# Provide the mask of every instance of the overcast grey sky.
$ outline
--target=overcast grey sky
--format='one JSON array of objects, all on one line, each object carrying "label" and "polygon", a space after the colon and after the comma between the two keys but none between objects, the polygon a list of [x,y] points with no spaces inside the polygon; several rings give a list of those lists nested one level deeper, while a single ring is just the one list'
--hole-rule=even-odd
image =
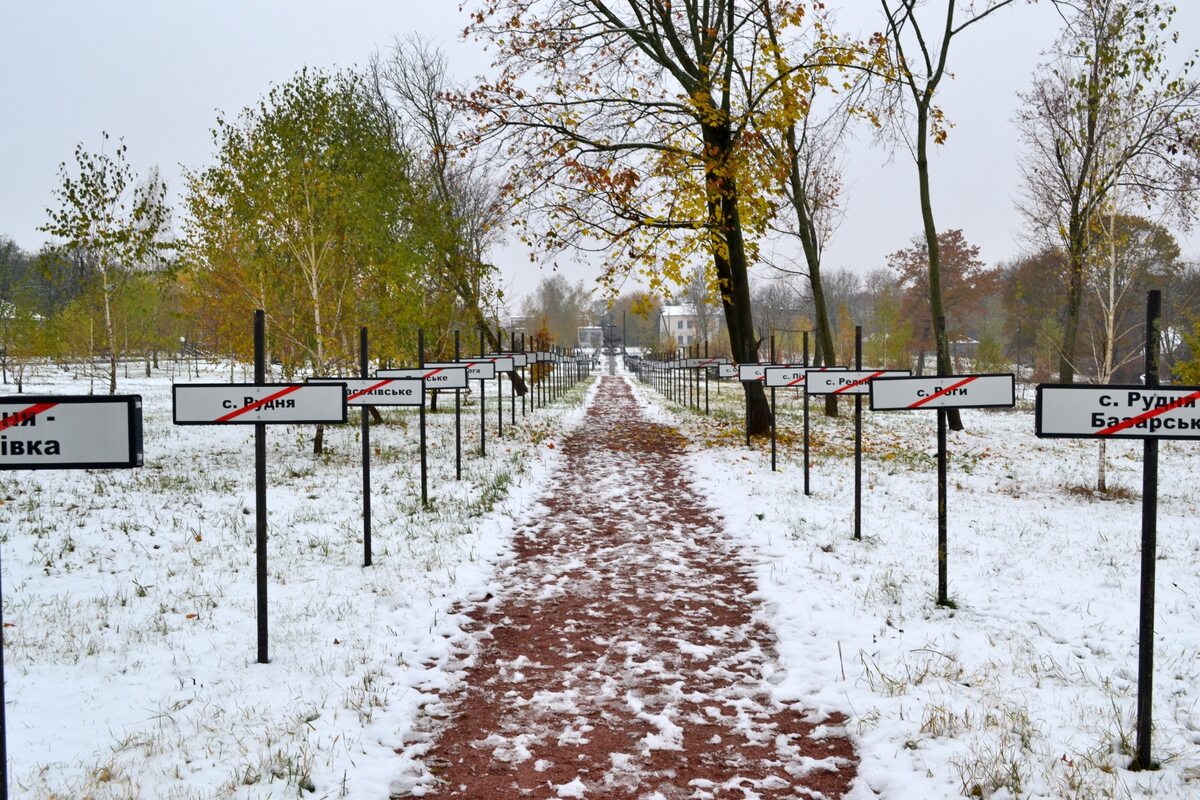
[{"label": "overcast grey sky", "polygon": [[[101,130],[125,139],[131,160],[141,173],[157,164],[173,190],[181,188],[180,168],[202,166],[211,156],[209,133],[218,109],[232,115],[304,66],[363,66],[374,49],[387,47],[394,36],[419,32],[446,47],[457,75],[465,80],[488,69],[488,55],[458,37],[466,21],[453,0],[51,0],[0,0],[0,233],[33,250],[46,239],[36,228],[45,222],[59,163],[70,158],[76,142],[98,149]],[[1019,146],[1012,123],[1020,91],[1028,86],[1041,53],[1053,41],[1060,21],[1048,2],[1005,9],[958,39],[950,60],[955,79],[947,84],[940,102],[955,125],[947,144],[939,148],[932,163],[938,228],[961,228],[990,264],[1016,255],[1027,242],[1014,202],[1020,192],[1016,161]],[[905,246],[919,228],[914,169],[906,151],[890,155],[874,145],[865,131],[848,156],[846,216],[826,255],[826,267],[866,271],[883,266],[886,254]],[[511,294],[525,294],[547,273],[530,266],[520,249],[512,245],[497,255]],[[835,0],[846,26],[859,32],[881,28],[876,0]],[[1177,18],[1185,47],[1200,44],[1200,2],[1185,0]],[[562,263],[568,278],[594,278],[594,270]],[[1186,255],[1195,255],[1194,240],[1181,236]]]}]

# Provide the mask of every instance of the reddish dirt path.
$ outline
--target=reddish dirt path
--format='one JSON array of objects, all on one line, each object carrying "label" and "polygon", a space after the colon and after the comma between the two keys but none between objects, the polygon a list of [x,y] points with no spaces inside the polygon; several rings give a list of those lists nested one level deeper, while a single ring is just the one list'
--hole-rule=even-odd
[{"label": "reddish dirt path", "polygon": [[582,427],[562,443],[566,462],[542,513],[517,532],[514,561],[504,570],[503,591],[471,612],[476,651],[466,654],[456,689],[431,707],[426,740],[411,743],[428,771],[409,796],[495,800],[572,797],[654,800],[722,798],[840,798],[854,778],[856,759],[839,717],[821,719],[774,699],[772,677],[779,678],[772,632],[763,625],[749,596],[755,591],[750,569],[721,532],[720,522],[700,502],[683,471],[679,434],[643,418],[625,381],[606,377]]}]

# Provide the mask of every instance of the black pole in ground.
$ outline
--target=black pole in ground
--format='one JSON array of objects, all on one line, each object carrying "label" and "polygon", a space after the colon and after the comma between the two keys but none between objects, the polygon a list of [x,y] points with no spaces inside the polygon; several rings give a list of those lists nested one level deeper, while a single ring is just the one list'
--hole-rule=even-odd
[{"label": "black pole in ground", "polygon": [[[455,434],[456,456],[456,480],[461,482],[462,476],[461,418],[461,389],[455,389]],[[456,363],[461,357],[460,331],[456,328],[454,336],[454,357]]]},{"label": "black pole in ground", "polygon": [[[705,409],[705,415],[709,416],[709,373],[710,369],[707,365],[704,370],[704,387]],[[706,338],[704,341],[704,358],[707,360],[709,356],[708,342]]]},{"label": "black pole in ground", "polygon": [[[361,429],[363,472],[363,520],[364,568],[372,565],[371,519],[370,444],[370,406],[363,405],[361,409]],[[369,379],[368,332],[366,327],[360,327],[360,378]]]},{"label": "black pole in ground", "polygon": [[6,718],[5,705],[6,701],[4,689],[3,638],[3,627],[2,599],[3,595],[2,582],[0,580],[0,800],[8,800],[8,779],[6,739]]},{"label": "black pole in ground", "polygon": [[938,539],[937,548],[938,570],[938,593],[937,604],[944,606],[950,605],[948,594],[948,580],[947,501],[947,411],[940,407],[937,411],[938,481]]},{"label": "black pole in ground", "polygon": [[[770,387],[771,397],[771,470],[776,472],[776,387]],[[776,359],[775,344],[775,337],[773,332],[770,337],[770,361],[773,365]]]},{"label": "black pole in ground", "polygon": [[[809,416],[810,402],[807,387],[807,378],[806,376],[803,400],[803,473],[804,492],[806,496],[811,495],[810,486],[810,425]],[[803,365],[806,369],[809,364],[809,338],[807,330],[803,334]]]},{"label": "black pole in ground", "polygon": [[[480,457],[486,456],[486,419],[485,396],[485,381],[481,379],[479,383],[480,387]],[[482,361],[485,351],[485,334],[482,325],[480,328],[479,351],[479,356]]]},{"label": "black pole in ground", "polygon": [[[514,378],[516,374],[517,368],[514,362],[513,370],[510,374],[510,424],[515,427],[516,409],[516,398],[517,398]],[[515,343],[516,335],[515,331],[510,331],[510,353],[516,353]]]},{"label": "black pole in ground", "polygon": [[[428,473],[427,450],[426,421],[426,393],[424,377],[422,378],[421,391],[421,403],[419,411],[419,437],[422,505],[428,507]],[[418,352],[419,366],[423,371],[425,364],[424,334],[422,328],[418,330]]]},{"label": "black pole in ground", "polygon": [[[861,467],[862,394],[855,394],[855,490],[854,513],[854,539],[861,540]],[[855,370],[862,370],[862,326],[855,326]]]},{"label": "black pole in ground", "polygon": [[[948,520],[947,497],[947,411],[940,407],[937,411],[938,483],[938,540],[937,547],[938,569],[938,593],[937,604],[943,606],[950,605],[948,594],[948,542],[947,538]],[[946,330],[944,317],[939,320],[943,330]]]},{"label": "black pole in ground", "polygon": [[[498,404],[498,439],[503,439],[503,388],[502,373],[496,370],[496,379]],[[498,352],[502,347],[502,332],[498,327],[497,334]]]},{"label": "black pole in ground", "polygon": [[[1139,664],[1137,710],[1137,751],[1136,768],[1142,770],[1157,768],[1152,758],[1152,719],[1154,614],[1156,571],[1157,508],[1158,502],[1158,440],[1148,437],[1143,443],[1143,488],[1141,554],[1141,580],[1139,626]],[[1159,383],[1159,330],[1161,323],[1161,291],[1152,290],[1147,297],[1144,384],[1149,387],[1157,387]]]},{"label": "black pole in ground", "polygon": [[[257,622],[257,661],[264,664],[269,662],[268,641],[267,540],[266,430],[265,423],[257,422],[255,426],[255,478],[256,500],[256,572],[257,594],[256,600]],[[256,309],[254,320],[255,383],[260,386],[266,382],[265,346],[265,311]]]}]

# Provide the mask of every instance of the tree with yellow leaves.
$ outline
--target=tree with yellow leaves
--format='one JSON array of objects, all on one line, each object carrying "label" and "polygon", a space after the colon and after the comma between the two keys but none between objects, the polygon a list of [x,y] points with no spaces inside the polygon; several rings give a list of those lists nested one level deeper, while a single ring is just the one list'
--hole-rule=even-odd
[{"label": "tree with yellow leaves", "polygon": [[[768,56],[774,49],[765,32],[770,21],[783,41],[805,24],[810,5],[792,0],[714,0],[704,3],[668,3],[661,0],[479,0],[467,32],[495,47],[497,76],[458,99],[480,116],[475,145],[492,143],[509,168],[506,197],[525,206],[524,238],[551,253],[572,249],[605,253],[604,281],[611,290],[630,273],[641,274],[660,297],[668,295],[702,264],[712,265],[735,361],[756,362],[760,345],[752,320],[748,268],[758,258],[757,243],[775,210],[785,168],[759,122],[775,117],[782,122],[799,108],[788,97],[815,74],[847,59],[843,46],[816,27],[803,56],[783,61]],[[765,433],[769,427],[769,407],[760,384],[745,385],[750,432]]]}]

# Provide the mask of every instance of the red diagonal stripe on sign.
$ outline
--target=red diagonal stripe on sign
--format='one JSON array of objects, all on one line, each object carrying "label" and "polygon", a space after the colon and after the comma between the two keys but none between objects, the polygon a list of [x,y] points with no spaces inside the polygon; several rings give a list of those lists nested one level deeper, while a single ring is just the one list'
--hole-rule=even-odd
[{"label": "red diagonal stripe on sign", "polygon": [[838,389],[833,392],[835,394],[839,394],[868,382],[874,378],[884,374],[885,370],[877,371],[859,380]]},{"label": "red diagonal stripe on sign", "polygon": [[350,394],[347,398],[347,402],[368,394],[382,387],[391,383],[397,379],[384,379],[376,383],[361,391]]},{"label": "red diagonal stripe on sign", "polygon": [[444,371],[444,368],[437,368],[423,375],[423,379],[427,379],[439,373]]},{"label": "red diagonal stripe on sign", "polygon": [[215,422],[225,422],[261,407],[265,404],[279,398],[296,391],[303,387],[303,383],[290,386],[257,401],[241,409],[236,410],[215,420]]},{"label": "red diagonal stripe on sign", "polygon": [[48,403],[38,403],[16,412],[10,414],[6,417],[0,420],[0,430],[4,430],[11,427],[21,424],[35,417],[39,414],[57,405],[56,401]]},{"label": "red diagonal stripe on sign", "polygon": [[1169,404],[1161,407],[1155,408],[1122,422],[1099,431],[1095,435],[1102,436],[1110,435],[1134,426],[1141,422],[1174,410],[1190,402],[1200,398],[1200,390],[1177,399]]},{"label": "red diagonal stripe on sign", "polygon": [[921,399],[908,406],[909,409],[914,409],[926,404],[937,398],[945,395],[952,391],[965,385],[977,379],[980,376],[970,376],[929,396]]},{"label": "red diagonal stripe on sign", "polygon": [[790,387],[804,382],[806,377],[802,376],[786,384],[786,386]]}]

